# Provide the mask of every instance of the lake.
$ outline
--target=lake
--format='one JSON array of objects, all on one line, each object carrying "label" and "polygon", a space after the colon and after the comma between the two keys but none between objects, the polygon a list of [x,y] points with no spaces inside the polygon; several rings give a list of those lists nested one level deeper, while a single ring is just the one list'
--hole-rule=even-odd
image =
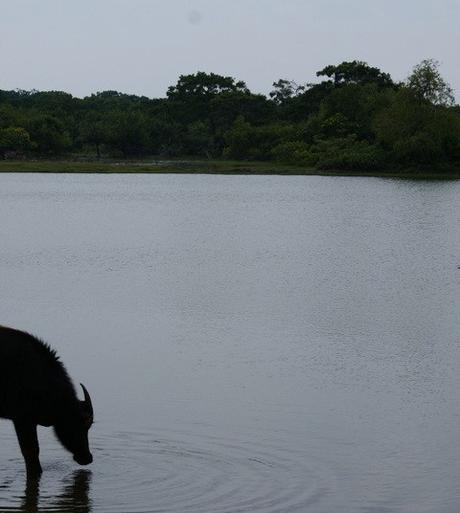
[{"label": "lake", "polygon": [[371,178],[178,175],[105,175],[0,174],[0,323],[30,331],[56,347],[75,383],[83,382],[92,393],[96,419],[89,436],[95,463],[80,469],[45,427],[39,430],[44,473],[39,486],[25,486],[25,471],[10,421],[0,421],[0,511],[216,513],[371,513],[404,512],[456,513],[460,507],[460,182],[419,182]]}]

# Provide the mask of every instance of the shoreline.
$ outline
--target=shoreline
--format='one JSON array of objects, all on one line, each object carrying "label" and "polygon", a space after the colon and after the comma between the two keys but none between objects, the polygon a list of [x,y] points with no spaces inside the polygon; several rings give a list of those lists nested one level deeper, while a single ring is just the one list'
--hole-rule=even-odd
[{"label": "shoreline", "polygon": [[0,173],[46,173],[69,174],[210,174],[237,175],[269,175],[292,176],[333,176],[391,178],[429,180],[460,180],[460,169],[438,170],[439,171],[402,169],[372,171],[322,170],[272,162],[223,161],[215,160],[174,160],[126,161],[104,161],[90,160],[86,161],[66,159],[60,160],[8,160],[0,161]]}]

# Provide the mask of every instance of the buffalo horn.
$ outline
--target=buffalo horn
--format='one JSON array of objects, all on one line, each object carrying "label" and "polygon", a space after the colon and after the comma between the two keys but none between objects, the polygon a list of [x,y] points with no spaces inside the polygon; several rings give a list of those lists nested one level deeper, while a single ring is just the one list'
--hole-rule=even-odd
[{"label": "buffalo horn", "polygon": [[87,390],[84,385],[80,383],[81,386],[83,390],[84,396],[84,400],[85,406],[91,417],[93,417],[93,410],[91,398],[88,391]]}]

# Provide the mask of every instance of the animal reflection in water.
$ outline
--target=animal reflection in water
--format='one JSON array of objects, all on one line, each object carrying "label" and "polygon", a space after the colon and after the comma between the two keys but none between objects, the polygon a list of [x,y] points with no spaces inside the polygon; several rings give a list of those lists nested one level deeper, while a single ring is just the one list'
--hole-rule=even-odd
[{"label": "animal reflection in water", "polygon": [[37,513],[50,510],[56,513],[69,513],[77,511],[80,513],[91,513],[91,508],[90,493],[91,471],[83,470],[77,470],[64,483],[64,487],[61,493],[52,499],[46,499],[46,504],[40,502],[40,479],[28,479],[21,505],[17,511],[24,513]]}]

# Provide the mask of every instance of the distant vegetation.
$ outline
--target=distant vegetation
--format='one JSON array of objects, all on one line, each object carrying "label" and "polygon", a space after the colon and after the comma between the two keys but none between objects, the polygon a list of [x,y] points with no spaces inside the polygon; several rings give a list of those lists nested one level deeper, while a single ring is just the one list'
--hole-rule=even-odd
[{"label": "distant vegetation", "polygon": [[272,92],[267,96],[251,93],[244,82],[211,73],[200,72],[180,77],[176,85],[169,87],[165,98],[153,99],[111,91],[102,92],[80,99],[64,92],[0,91],[0,157],[12,159],[33,157],[43,159],[74,155],[133,159],[154,156],[166,158],[227,159],[245,161],[268,161],[323,170],[366,171],[389,169],[460,169],[460,107],[455,104],[452,90],[440,75],[437,61],[425,60],[415,67],[405,83],[395,83],[390,75],[363,62],[356,61],[327,66],[318,72],[318,83],[300,85],[292,81],[282,79],[274,83]]}]

